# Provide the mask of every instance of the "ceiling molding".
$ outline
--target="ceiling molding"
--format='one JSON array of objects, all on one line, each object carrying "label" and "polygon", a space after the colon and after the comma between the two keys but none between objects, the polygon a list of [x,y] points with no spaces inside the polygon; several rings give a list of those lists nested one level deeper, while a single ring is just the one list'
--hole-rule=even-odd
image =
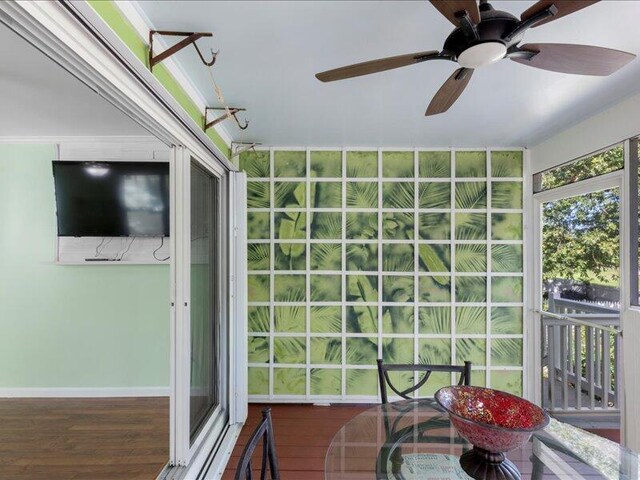
[{"label": "ceiling molding", "polygon": [[[148,44],[149,30],[157,30],[145,13],[141,9],[136,0],[115,0],[114,3],[124,16],[131,24],[147,46]],[[207,101],[182,68],[173,58],[169,58],[161,62],[181,86],[203,115],[206,107],[208,107]],[[233,138],[225,127],[219,124],[213,127],[227,145],[231,145]],[[164,50],[169,47],[162,37],[153,40]]]}]

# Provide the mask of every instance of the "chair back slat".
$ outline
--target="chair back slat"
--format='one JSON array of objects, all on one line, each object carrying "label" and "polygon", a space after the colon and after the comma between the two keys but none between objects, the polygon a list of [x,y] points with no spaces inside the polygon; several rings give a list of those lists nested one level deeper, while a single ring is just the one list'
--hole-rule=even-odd
[{"label": "chair back slat", "polygon": [[[265,408],[262,412],[262,419],[260,423],[254,431],[247,442],[240,458],[236,471],[235,480],[253,480],[253,474],[251,464],[251,458],[261,439],[263,443],[260,480],[280,480],[279,470],[274,439],[270,408]],[[270,471],[270,477],[266,476]]]},{"label": "chair back slat", "polygon": [[[471,373],[472,363],[467,361],[462,365],[438,365],[416,364],[385,364],[381,358],[377,360],[381,399],[383,404],[388,403],[387,386],[397,395],[405,399],[411,399],[409,395],[425,385],[433,372],[441,372],[460,373],[460,378],[458,385],[471,385]],[[413,385],[403,390],[396,388],[390,378],[389,371],[399,371],[424,372],[423,377]]]}]

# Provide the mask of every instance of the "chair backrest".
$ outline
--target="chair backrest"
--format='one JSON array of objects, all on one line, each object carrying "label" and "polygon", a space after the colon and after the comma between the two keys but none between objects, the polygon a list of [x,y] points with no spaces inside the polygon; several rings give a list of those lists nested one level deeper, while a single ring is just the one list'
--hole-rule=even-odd
[{"label": "chair backrest", "polygon": [[247,442],[238,463],[235,476],[235,480],[253,480],[251,459],[256,448],[261,439],[263,443],[260,480],[267,480],[267,471],[271,471],[271,480],[280,480],[279,470],[275,446],[271,416],[271,408],[265,408],[262,412],[262,420]]},{"label": "chair backrest", "polygon": [[[433,372],[445,372],[460,373],[460,379],[457,385],[471,385],[471,373],[472,363],[467,361],[462,365],[438,365],[416,364],[384,364],[382,359],[377,360],[381,399],[383,404],[388,403],[387,386],[399,396],[405,399],[411,399],[410,394],[417,390],[425,384]],[[412,386],[406,389],[402,390],[397,389],[390,380],[388,371],[401,371],[424,372],[424,376]]]}]

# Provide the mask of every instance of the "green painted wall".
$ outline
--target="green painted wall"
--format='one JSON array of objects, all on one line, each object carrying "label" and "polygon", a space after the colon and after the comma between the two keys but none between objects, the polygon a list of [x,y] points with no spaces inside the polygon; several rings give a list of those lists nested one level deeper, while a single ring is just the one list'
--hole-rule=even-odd
[{"label": "green painted wall", "polygon": [[[92,7],[120,38],[127,47],[148,67],[148,50],[146,39],[142,39],[134,28],[117,7],[111,0],[87,0]],[[169,72],[164,65],[160,64],[154,67],[153,72],[155,76],[159,81],[184,109],[190,117],[194,119],[198,125],[203,125],[204,119],[203,115],[181,86]],[[230,156],[229,147],[215,130],[211,127],[206,133],[226,157]]]},{"label": "green painted wall", "polygon": [[[522,394],[523,314],[523,159],[522,151],[442,151],[438,152],[388,151],[274,151],[248,152],[240,156],[240,166],[248,175],[249,392],[252,400],[278,400],[293,395],[311,401],[329,398],[346,401],[356,398],[375,401],[378,393],[376,359],[380,357],[392,363],[460,364],[467,359],[475,364],[471,382]],[[452,380],[441,373],[420,389],[420,395],[429,395]],[[403,388],[415,381],[410,373],[395,378]]]},{"label": "green painted wall", "polygon": [[0,145],[0,332],[0,388],[57,387],[169,387],[169,267],[165,265],[113,266],[64,266],[54,264],[56,231],[54,193],[51,163],[55,156],[54,145]]}]

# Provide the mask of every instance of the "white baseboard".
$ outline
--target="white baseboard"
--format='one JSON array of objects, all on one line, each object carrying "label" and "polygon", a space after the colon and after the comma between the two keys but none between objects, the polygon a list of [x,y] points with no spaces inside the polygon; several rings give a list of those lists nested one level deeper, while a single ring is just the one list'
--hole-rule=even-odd
[{"label": "white baseboard", "polygon": [[117,397],[168,397],[170,394],[170,387],[102,387],[58,388],[0,388],[0,398],[94,398]]}]

